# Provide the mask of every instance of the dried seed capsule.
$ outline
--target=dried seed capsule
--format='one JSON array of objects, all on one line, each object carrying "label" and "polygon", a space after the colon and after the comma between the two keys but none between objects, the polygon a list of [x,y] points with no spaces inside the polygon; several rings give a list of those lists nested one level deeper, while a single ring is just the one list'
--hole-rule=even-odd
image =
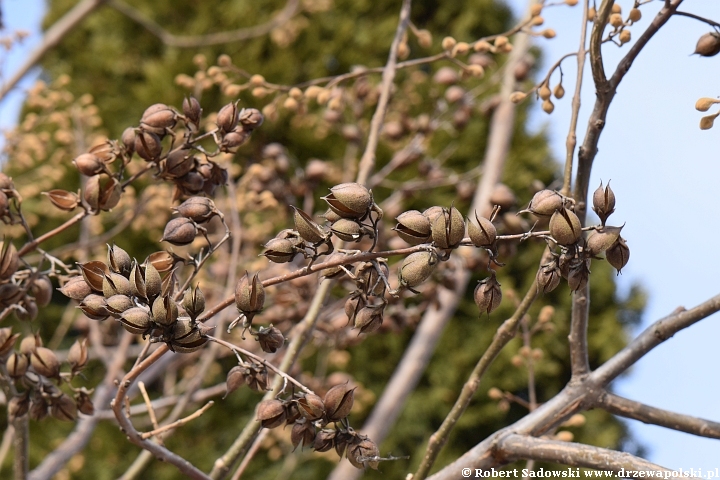
[{"label": "dried seed capsule", "polygon": [[628,263],[630,252],[628,247],[624,239],[620,236],[615,244],[606,250],[606,259],[612,266],[618,270],[618,274],[621,273],[621,269]]},{"label": "dried seed capsule", "polygon": [[30,399],[27,391],[25,393],[18,395],[12,397],[8,403],[7,411],[9,420],[12,421],[23,416],[28,412],[30,405]]},{"label": "dried seed capsule", "polygon": [[368,467],[377,470],[379,462],[375,460],[379,455],[379,450],[376,444],[366,436],[360,436],[360,442],[357,441],[350,444],[347,449],[347,458],[354,467],[366,469]]},{"label": "dried seed capsule", "polygon": [[474,300],[481,312],[484,311],[489,314],[496,309],[497,309],[501,302],[502,297],[501,286],[497,281],[494,272],[490,276],[479,282],[474,291]]},{"label": "dried seed capsule", "polygon": [[47,306],[50,302],[52,296],[53,288],[52,283],[48,276],[42,275],[33,280],[30,286],[30,292],[38,305],[42,307]]},{"label": "dried seed capsule", "polygon": [[336,430],[320,430],[316,435],[313,444],[313,449],[317,452],[325,452],[330,450],[334,446],[336,437]]},{"label": "dried seed capsule", "polygon": [[12,328],[8,327],[0,328],[0,358],[4,357],[5,355],[13,349],[17,339],[20,337],[20,334],[12,334]]},{"label": "dried seed capsule", "polygon": [[566,208],[564,208],[555,212],[550,219],[549,228],[551,235],[559,245],[567,246],[576,243],[580,238],[582,234],[582,229],[580,221],[575,213]]},{"label": "dried seed capsule", "polygon": [[264,245],[265,251],[261,254],[274,263],[286,263],[292,261],[299,252],[294,242],[288,239],[280,238],[273,238]]},{"label": "dried seed capsule", "polygon": [[174,324],[172,337],[167,343],[170,349],[177,353],[190,353],[198,350],[207,343],[208,339],[202,335],[197,325],[194,321],[186,319],[180,319]]},{"label": "dried seed capsule", "polygon": [[178,149],[169,153],[165,161],[162,173],[162,177],[167,179],[174,180],[182,177],[194,169],[196,165],[196,158],[194,157],[189,149]]},{"label": "dried seed capsule", "polygon": [[49,410],[49,404],[42,396],[38,395],[34,395],[31,400],[29,411],[29,415],[31,419],[38,421],[43,419],[48,416]]},{"label": "dried seed capsule", "polygon": [[231,393],[236,390],[242,385],[246,384],[246,376],[250,373],[247,367],[238,365],[232,368],[228,373],[226,377],[226,392],[223,399],[227,397]]},{"label": "dried seed capsule", "polygon": [[433,252],[417,252],[406,257],[398,271],[399,281],[400,285],[412,288],[422,283],[430,277],[438,262],[437,255]]},{"label": "dried seed capsule", "polygon": [[341,218],[332,224],[330,231],[341,240],[348,242],[357,242],[361,240],[365,233],[362,228],[362,227],[357,221],[345,218]]},{"label": "dried seed capsule", "polygon": [[129,296],[120,294],[114,295],[106,299],[107,310],[115,317],[117,318],[125,311],[129,309],[134,307],[135,305]]},{"label": "dried seed capsule", "polygon": [[397,232],[398,236],[411,245],[419,245],[431,241],[431,223],[427,216],[416,210],[412,210],[403,213],[396,218],[398,224],[392,229]]},{"label": "dried seed capsule", "polygon": [[720,53],[720,33],[716,32],[710,32],[701,36],[696,45],[696,50],[692,53],[702,56],[707,57],[711,57],[719,53]]},{"label": "dried seed capsule", "polygon": [[5,239],[0,244],[0,280],[5,280],[10,278],[19,268],[19,257],[16,248],[11,242]]},{"label": "dried seed capsule", "polygon": [[550,217],[556,210],[560,210],[564,205],[563,197],[558,193],[552,190],[543,189],[537,192],[532,199],[526,210],[523,210],[518,213],[530,212],[540,217]]},{"label": "dried seed capsule", "polygon": [[332,387],[326,394],[323,401],[326,412],[326,419],[330,422],[338,422],[347,417],[351,411],[354,401],[354,392],[355,388],[351,388],[348,382]]},{"label": "dried seed capsule", "polygon": [[76,403],[77,410],[85,415],[94,415],[94,406],[90,397],[89,393],[83,387],[74,395],[74,399]]},{"label": "dried seed capsule", "polygon": [[36,373],[49,378],[53,378],[58,376],[60,368],[60,363],[53,351],[44,347],[38,346],[31,352],[30,361],[31,365]]},{"label": "dried seed capsule", "polygon": [[323,198],[332,210],[341,217],[347,218],[363,219],[369,212],[373,203],[372,193],[363,185],[356,183],[344,183],[331,188],[331,193]]},{"label": "dried seed capsule", "polygon": [[138,307],[134,307],[123,312],[120,318],[120,322],[126,330],[133,334],[145,334],[151,329],[151,322],[150,315],[144,308]]},{"label": "dried seed capsule", "polygon": [[75,158],[72,162],[81,174],[90,177],[107,171],[104,163],[96,155],[89,153],[84,153]]},{"label": "dried seed capsule", "polygon": [[59,189],[55,189],[47,192],[43,192],[48,198],[54,206],[63,211],[73,211],[80,203],[80,199],[76,193]]},{"label": "dried seed capsule", "polygon": [[37,317],[39,310],[36,303],[32,298],[28,296],[24,296],[19,305],[14,311],[16,318],[22,321],[32,321]]},{"label": "dried seed capsule", "polygon": [[146,131],[136,133],[134,144],[135,150],[140,157],[149,162],[154,162],[158,160],[162,152],[162,144],[159,136],[154,133]]},{"label": "dried seed capsule", "polygon": [[102,321],[107,319],[112,313],[107,307],[106,300],[102,295],[90,294],[83,299],[78,306],[87,317],[94,320]]},{"label": "dried seed capsule", "polygon": [[121,248],[113,244],[112,246],[108,245],[107,264],[111,271],[127,277],[131,270],[132,266],[132,261],[128,253]]},{"label": "dried seed capsule", "polygon": [[321,243],[327,240],[329,234],[306,213],[293,206],[294,214],[295,229],[303,239],[310,243],[315,244]]},{"label": "dried seed capsule", "polygon": [[477,226],[468,220],[468,234],[471,240],[476,247],[491,248],[496,240],[497,234],[496,228],[491,221],[483,217],[478,217],[477,212],[475,212],[475,217],[478,224]]},{"label": "dried seed capsule", "polygon": [[264,117],[262,113],[257,109],[253,108],[243,108],[240,112],[238,116],[238,120],[242,125],[244,129],[248,131],[252,131],[256,128],[260,127],[264,121]]},{"label": "dried seed capsule", "polygon": [[244,276],[238,281],[235,291],[235,301],[237,308],[247,316],[250,322],[253,315],[262,310],[265,300],[265,294],[263,286],[257,273],[251,279],[247,271]]},{"label": "dried seed capsule", "polygon": [[85,184],[83,194],[83,198],[87,204],[90,209],[95,211],[99,209],[100,199],[100,176],[96,175],[89,178]]},{"label": "dried seed capsule", "polygon": [[356,315],[354,321],[354,328],[360,330],[359,334],[366,333],[372,333],[378,330],[382,324],[383,320],[384,306],[366,305],[359,310]]},{"label": "dried seed capsule", "polygon": [[[158,271],[152,262],[147,261],[144,267],[135,262],[130,273],[129,278],[131,293],[136,296],[148,300],[152,299],[161,293],[162,287],[162,280]],[[167,253],[165,252],[157,252],[160,253]]]},{"label": "dried seed capsule", "polygon": [[131,290],[130,283],[127,278],[119,274],[110,272],[110,273],[105,275],[103,282],[103,295],[108,298],[114,295],[131,295]]},{"label": "dried seed capsule", "polygon": [[356,317],[358,312],[364,307],[365,307],[366,303],[360,295],[355,295],[357,296],[352,296],[345,301],[344,310],[348,318],[348,323],[354,323]]},{"label": "dried seed capsule", "polygon": [[202,113],[202,109],[197,99],[191,96],[184,99],[182,107],[183,109],[183,113],[190,122],[196,126],[200,125],[199,124]]},{"label": "dried seed capsule", "polygon": [[604,189],[601,181],[600,185],[593,194],[593,209],[599,217],[604,226],[607,219],[615,210],[615,195],[609,184]]},{"label": "dried seed capsule", "polygon": [[5,363],[8,374],[13,378],[19,378],[25,375],[26,372],[29,365],[29,362],[27,356],[21,353],[13,352],[7,359]]},{"label": "dried seed capsule", "polygon": [[82,264],[78,264],[81,270],[82,275],[85,281],[94,292],[103,292],[103,281],[106,275],[111,273],[106,264],[100,261],[91,261]]},{"label": "dried seed capsule", "polygon": [[80,372],[86,365],[89,357],[87,346],[87,338],[75,341],[68,352],[67,360],[71,367],[73,374]]},{"label": "dried seed capsule", "polygon": [[590,273],[589,266],[589,260],[579,259],[575,259],[570,264],[567,278],[569,287],[573,291],[577,291],[584,288],[588,282]]},{"label": "dried seed capsule", "polygon": [[178,306],[170,296],[159,296],[154,301],[151,308],[152,320],[157,324],[164,327],[169,327],[177,321],[178,315]]},{"label": "dried seed capsule", "polygon": [[267,353],[274,353],[285,344],[285,338],[280,330],[272,326],[269,327],[264,327],[260,328],[257,334],[257,339],[262,350]]},{"label": "dried seed capsule", "polygon": [[590,255],[595,256],[605,251],[616,243],[620,236],[620,233],[623,227],[604,226],[593,233],[587,240],[586,249]]},{"label": "dried seed capsule", "polygon": [[294,448],[294,449],[301,445],[304,447],[313,445],[315,440],[316,432],[316,426],[311,422],[295,422],[291,432],[291,442]]},{"label": "dried seed capsule", "polygon": [[556,261],[553,261],[542,266],[538,271],[537,275],[538,289],[544,293],[548,293],[554,290],[560,283],[562,276],[560,269]]},{"label": "dried seed capsule", "polygon": [[303,417],[312,422],[319,420],[325,415],[325,406],[322,399],[318,395],[312,394],[307,394],[296,401],[299,412]]},{"label": "dried seed capsule", "polygon": [[218,213],[218,212],[213,201],[206,197],[199,197],[195,196],[188,199],[178,206],[173,209],[182,216],[190,219],[197,223],[204,223]]},{"label": "dried seed capsule", "polygon": [[220,109],[218,113],[216,122],[218,126],[222,132],[227,133],[231,132],[237,126],[238,120],[238,111],[236,103],[229,103]]},{"label": "dried seed capsule", "polygon": [[192,220],[183,217],[179,217],[170,220],[166,225],[163,236],[160,241],[167,241],[172,244],[177,246],[186,245],[192,243],[198,232],[196,225]]},{"label": "dried seed capsule", "polygon": [[92,290],[82,276],[77,276],[69,279],[62,287],[58,289],[62,294],[74,300],[80,301],[92,293]]},{"label": "dried seed capsule", "polygon": [[431,225],[431,232],[433,240],[438,247],[443,249],[456,248],[464,238],[465,230],[465,223],[461,214],[456,208],[452,207],[449,209],[443,209],[442,214],[437,216]]},{"label": "dried seed capsule", "polygon": [[77,407],[75,401],[63,393],[59,398],[53,399],[50,409],[51,415],[55,418],[62,421],[75,421],[77,417]]},{"label": "dried seed capsule", "polygon": [[197,285],[194,289],[190,288],[185,293],[183,300],[183,306],[192,319],[194,319],[204,311],[205,307],[205,297]]},{"label": "dried seed capsule", "polygon": [[261,401],[257,409],[257,420],[261,422],[262,427],[271,429],[282,425],[286,418],[286,410],[282,401],[275,399]]}]

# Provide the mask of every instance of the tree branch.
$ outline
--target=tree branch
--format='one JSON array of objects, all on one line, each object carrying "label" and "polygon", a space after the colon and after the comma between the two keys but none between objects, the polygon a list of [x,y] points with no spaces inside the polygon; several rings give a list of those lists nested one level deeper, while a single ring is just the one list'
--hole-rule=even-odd
[{"label": "tree branch", "polygon": [[157,23],[138,10],[120,0],[107,0],[108,5],[142,26],[166,45],[171,47],[184,48],[194,48],[224,44],[246,40],[266,35],[275,28],[285,23],[298,13],[299,0],[289,0],[283,9],[267,22],[259,25],[230,31],[203,35],[193,35],[183,36],[170,33]]},{"label": "tree branch", "polygon": [[383,71],[380,95],[377,106],[372,118],[370,128],[367,145],[359,164],[359,170],[357,178],[357,183],[366,184],[370,174],[375,164],[376,151],[379,140],[380,131],[383,124],[388,105],[396,70],[398,47],[407,28],[409,23],[411,0],[403,0],[399,20],[394,39],[391,45],[387,62]]},{"label": "tree branch", "polygon": [[647,424],[657,425],[695,435],[711,438],[720,439],[720,423],[674,412],[654,407],[609,393],[604,393],[596,400],[596,406],[616,415],[640,421]]},{"label": "tree branch", "polygon": [[50,27],[45,34],[40,45],[30,54],[25,62],[10,78],[0,89],[0,100],[2,100],[28,72],[32,68],[41,60],[48,51],[54,47],[71,31],[82,21],[99,6],[103,4],[107,0],[82,0],[70,10],[61,18]]},{"label": "tree branch", "polygon": [[590,468],[618,473],[637,471],[648,471],[673,473],[673,471],[627,453],[588,445],[526,436],[515,434],[509,434],[498,441],[495,449],[497,454],[503,457],[504,463],[522,459],[532,459],[542,461],[558,463],[570,466]]}]

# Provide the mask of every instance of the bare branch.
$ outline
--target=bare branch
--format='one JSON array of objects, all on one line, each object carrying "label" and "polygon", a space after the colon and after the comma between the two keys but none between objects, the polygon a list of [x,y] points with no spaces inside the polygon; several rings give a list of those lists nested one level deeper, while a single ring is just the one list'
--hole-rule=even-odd
[{"label": "bare branch", "polygon": [[230,31],[201,35],[176,35],[165,30],[162,26],[146,16],[138,10],[120,0],[107,0],[108,5],[142,26],[166,45],[171,47],[182,48],[194,48],[224,44],[246,40],[266,35],[275,28],[285,23],[299,12],[299,0],[289,0],[283,9],[274,16],[269,21],[259,25]]},{"label": "bare branch", "polygon": [[[196,418],[200,416],[215,403],[211,401],[205,405],[201,408],[194,412],[190,415],[174,422],[170,424],[159,427],[149,432],[141,434],[141,438],[147,439],[162,433],[166,431],[171,430],[183,425]],[[152,412],[151,408],[152,406],[150,404],[148,412]]]},{"label": "bare branch", "polygon": [[376,109],[371,121],[369,136],[365,150],[359,164],[359,172],[357,178],[357,182],[361,184],[366,183],[375,164],[375,157],[380,133],[384,120],[388,105],[392,87],[396,71],[397,55],[397,49],[408,26],[410,13],[411,0],[403,0],[400,14],[400,18],[392,44],[386,65],[383,71],[380,95]]},{"label": "bare branch", "polygon": [[675,430],[710,438],[720,439],[720,423],[654,407],[609,393],[605,393],[598,398],[596,405],[613,414],[640,421],[644,423],[658,425]]},{"label": "bare branch", "polygon": [[98,7],[103,4],[107,0],[82,0],[48,29],[44,36],[40,45],[29,55],[27,59],[0,89],[0,100],[2,100],[28,72],[31,69],[41,60],[48,51],[54,47],[70,32],[91,13]]},{"label": "bare branch", "polygon": [[521,459],[532,459],[542,461],[558,463],[570,466],[590,468],[618,473],[637,471],[648,471],[672,473],[672,470],[662,467],[630,454],[593,446],[547,439],[530,437],[517,434],[509,434],[497,442],[496,453],[502,456],[505,463]]}]

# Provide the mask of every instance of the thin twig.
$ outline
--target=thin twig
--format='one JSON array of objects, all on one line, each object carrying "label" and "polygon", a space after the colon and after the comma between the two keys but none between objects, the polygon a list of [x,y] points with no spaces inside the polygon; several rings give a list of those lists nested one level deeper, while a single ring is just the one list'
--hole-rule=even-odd
[{"label": "thin twig", "polygon": [[375,157],[381,129],[383,124],[386,112],[396,71],[397,57],[397,50],[402,40],[404,34],[408,26],[410,14],[411,0],[403,0],[398,24],[394,38],[391,45],[387,62],[383,71],[380,95],[377,106],[372,118],[366,148],[360,160],[357,182],[361,184],[366,183],[375,164]]},{"label": "thin twig", "polygon": [[138,383],[138,387],[141,393],[145,403],[147,410],[149,416],[154,429],[158,429],[159,425],[152,404],[151,400],[146,390],[144,382],[140,381]]},{"label": "thin twig", "polygon": [[141,438],[147,439],[162,433],[166,431],[174,429],[181,426],[198,417],[202,415],[205,411],[211,407],[214,403],[213,401],[209,401],[207,404],[190,415],[174,422],[170,424],[157,428],[152,431],[141,434]]}]

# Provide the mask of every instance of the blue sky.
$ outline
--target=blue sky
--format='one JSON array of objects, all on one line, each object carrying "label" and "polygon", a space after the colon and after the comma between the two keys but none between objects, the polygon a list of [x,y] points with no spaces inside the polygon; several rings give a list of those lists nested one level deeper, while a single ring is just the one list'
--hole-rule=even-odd
[{"label": "blue sky", "polygon": [[[693,108],[698,97],[720,97],[720,57],[706,58],[691,56],[698,38],[711,29],[707,25],[687,18],[673,18],[640,55],[622,84],[612,106],[601,138],[591,186],[610,179],[618,200],[613,222],[627,224],[622,233],[631,249],[631,259],[619,280],[622,289],[639,281],[650,295],[643,328],[681,305],[691,307],[719,292],[720,254],[715,252],[720,234],[720,125],[706,132],[697,128],[702,115]],[[619,394],[659,407],[720,421],[720,357],[718,346],[720,335],[720,317],[716,315],[680,333],[642,359],[615,387]],[[710,470],[720,466],[720,442],[631,421],[632,429],[639,441],[649,449],[649,460],[671,468]],[[2,4],[5,24],[12,29],[23,28],[33,32],[21,48],[2,57],[2,71],[11,72],[39,39],[38,31],[44,3],[39,0],[5,0]],[[552,40],[538,39],[537,44],[544,50],[547,65],[576,48],[582,8],[554,7],[544,11],[545,27],[555,28],[558,36]],[[556,102],[554,113],[550,117],[537,108],[531,118],[533,128],[548,130],[556,158],[563,158],[575,74],[572,60],[564,64],[566,98]],[[720,0],[686,0],[682,9],[720,21]],[[21,89],[0,104],[0,129],[14,124],[22,97]],[[595,95],[587,77],[582,102],[579,142]],[[654,1],[642,7],[643,19],[630,31],[637,38],[661,3]],[[606,71],[610,71],[628,48],[608,47],[605,54]],[[508,0],[518,14],[525,9],[525,0]],[[625,13],[632,7],[632,1],[618,0]],[[20,87],[32,84],[32,78],[26,79]]]}]

